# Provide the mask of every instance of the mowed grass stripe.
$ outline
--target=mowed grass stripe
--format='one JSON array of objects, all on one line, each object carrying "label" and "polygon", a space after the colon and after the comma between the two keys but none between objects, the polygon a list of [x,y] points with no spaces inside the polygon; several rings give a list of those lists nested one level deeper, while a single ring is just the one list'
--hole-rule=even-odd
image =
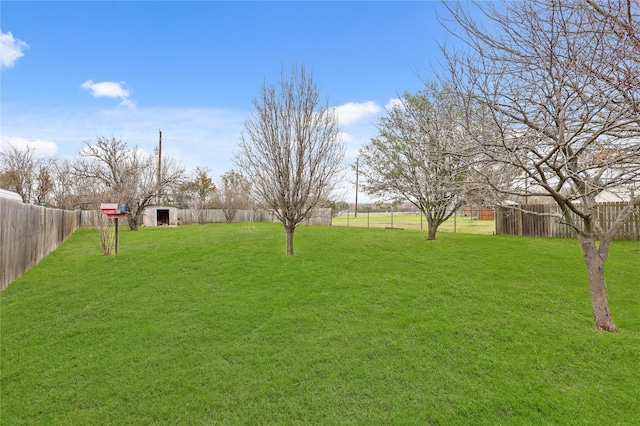
[{"label": "mowed grass stripe", "polygon": [[639,300],[640,243],[616,241],[606,267],[613,315],[621,332],[615,335],[593,331],[585,269],[577,241],[568,240],[444,234],[429,242],[421,232],[313,226],[296,230],[296,256],[286,257],[284,231],[276,224],[222,224],[122,231],[119,257],[101,256],[96,230],[82,229],[0,295],[2,396],[0,408],[1,424],[604,424],[633,424],[639,422],[640,318]]}]

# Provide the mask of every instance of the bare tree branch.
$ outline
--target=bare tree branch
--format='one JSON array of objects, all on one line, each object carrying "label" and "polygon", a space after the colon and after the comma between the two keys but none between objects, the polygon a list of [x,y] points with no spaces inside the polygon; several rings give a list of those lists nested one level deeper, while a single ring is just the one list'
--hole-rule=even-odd
[{"label": "bare tree branch", "polygon": [[125,142],[114,137],[110,139],[103,137],[98,137],[97,142],[85,141],[85,146],[74,166],[73,174],[77,179],[90,182],[94,193],[101,197],[102,202],[112,202],[126,205],[129,228],[136,231],[144,208],[151,204],[159,189],[164,194],[172,186],[179,185],[184,175],[184,171],[180,164],[170,157],[165,157],[162,166],[160,183],[157,176],[156,162],[153,156],[145,155],[135,147],[130,150]]},{"label": "bare tree branch", "polygon": [[[539,0],[527,2],[472,3],[489,23],[482,27],[459,3],[445,5],[456,28],[449,26],[450,31],[466,41],[467,51],[446,51],[452,78],[460,96],[469,97],[467,112],[469,130],[477,126],[479,111],[490,120],[490,132],[469,131],[469,135],[475,139],[481,161],[476,171],[497,197],[508,195],[527,197],[532,192],[551,197],[563,213],[561,219],[574,228],[580,240],[589,273],[595,327],[615,331],[608,306],[603,269],[611,239],[638,202],[635,195],[640,187],[640,63],[638,6],[629,0]],[[625,187],[631,195],[628,204],[609,230],[599,225],[596,197],[605,190],[617,190]],[[511,170],[515,179],[495,181],[491,169]],[[579,217],[579,222],[572,222],[570,212]]]},{"label": "bare tree branch", "polygon": [[36,184],[38,169],[40,162],[35,156],[35,149],[27,147],[23,149],[9,143],[7,148],[0,152],[0,186],[17,193],[22,197],[23,202],[28,203],[35,202],[34,197],[36,190]]}]

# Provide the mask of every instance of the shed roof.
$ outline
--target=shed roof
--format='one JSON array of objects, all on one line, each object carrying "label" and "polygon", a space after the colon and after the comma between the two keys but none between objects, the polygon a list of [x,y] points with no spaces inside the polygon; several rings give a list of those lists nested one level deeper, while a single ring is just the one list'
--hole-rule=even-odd
[{"label": "shed roof", "polygon": [[600,203],[613,202],[628,202],[631,198],[631,190],[626,187],[618,187],[605,190],[599,193],[596,197],[596,202]]},{"label": "shed roof", "polygon": [[22,202],[22,198],[18,193],[10,191],[3,189],[0,188],[0,198],[6,198]]}]

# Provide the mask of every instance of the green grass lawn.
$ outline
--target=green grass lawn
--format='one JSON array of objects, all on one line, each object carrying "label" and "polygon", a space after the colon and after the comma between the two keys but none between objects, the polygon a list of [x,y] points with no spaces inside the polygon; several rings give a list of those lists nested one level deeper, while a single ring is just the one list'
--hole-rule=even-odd
[{"label": "green grass lawn", "polygon": [[640,242],[614,241],[607,269],[611,308],[619,333],[609,334],[593,330],[585,268],[577,241],[444,233],[428,242],[422,232],[339,227],[303,226],[296,231],[296,256],[285,256],[285,233],[280,225],[263,223],[152,228],[122,232],[119,257],[102,257],[95,229],[81,229],[45,259],[1,293],[1,381],[0,420],[1,425],[300,424],[416,424],[421,425],[602,424],[631,425],[640,423],[640,286]]},{"label": "green grass lawn", "polygon": [[[381,228],[402,228],[402,229],[427,231],[427,222],[424,216],[419,213],[401,212],[359,212],[356,218],[352,212],[348,212],[332,218],[332,225],[339,226]],[[456,215],[438,227],[438,233],[448,233],[446,232],[481,234],[492,235],[495,231],[495,221],[480,221],[475,218]]]}]

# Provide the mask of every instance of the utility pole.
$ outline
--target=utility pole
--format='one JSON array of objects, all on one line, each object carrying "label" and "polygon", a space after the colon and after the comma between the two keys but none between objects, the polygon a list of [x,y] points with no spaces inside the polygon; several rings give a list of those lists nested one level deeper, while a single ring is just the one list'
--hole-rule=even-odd
[{"label": "utility pole", "polygon": [[526,156],[524,159],[525,170],[524,175],[525,182],[524,180],[525,190],[525,205],[527,205],[529,200],[528,187],[528,174],[526,170],[528,161]]},{"label": "utility pole", "polygon": [[158,158],[157,181],[157,187],[156,204],[160,206],[161,188],[161,171],[162,143],[162,132],[163,131],[159,130],[159,135]]},{"label": "utility pole", "polygon": [[359,164],[359,158],[357,158],[356,161],[356,178],[355,191],[356,189],[355,197],[355,201],[354,218],[357,218],[358,206],[358,184]]}]

